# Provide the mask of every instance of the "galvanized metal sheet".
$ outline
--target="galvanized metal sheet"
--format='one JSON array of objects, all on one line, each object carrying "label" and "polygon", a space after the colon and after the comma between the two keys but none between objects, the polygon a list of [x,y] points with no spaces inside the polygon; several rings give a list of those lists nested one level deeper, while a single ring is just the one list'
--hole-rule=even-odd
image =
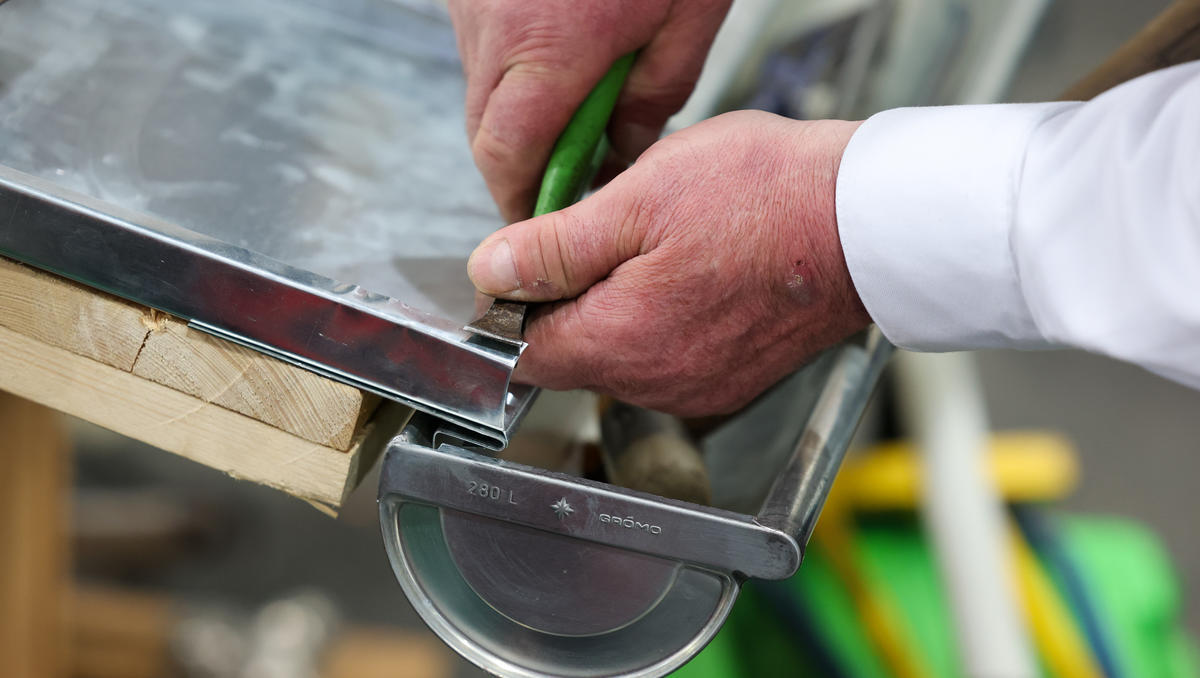
[{"label": "galvanized metal sheet", "polygon": [[462,117],[463,85],[451,29],[440,5],[423,2],[284,0],[127,0],[14,0],[0,5],[0,221],[0,252],[186,318],[196,326],[436,414],[467,435],[502,445],[536,391],[508,384],[521,346],[496,346],[460,329],[474,313],[474,292],[465,274],[465,256],[501,222],[469,156]]},{"label": "galvanized metal sheet", "polygon": [[451,27],[437,2],[233,0],[12,0],[0,6],[0,163],[125,209],[143,213],[333,279],[349,282],[461,323],[473,314],[473,292],[465,273],[465,256],[502,223],[471,161],[465,138],[462,108],[463,85]]}]

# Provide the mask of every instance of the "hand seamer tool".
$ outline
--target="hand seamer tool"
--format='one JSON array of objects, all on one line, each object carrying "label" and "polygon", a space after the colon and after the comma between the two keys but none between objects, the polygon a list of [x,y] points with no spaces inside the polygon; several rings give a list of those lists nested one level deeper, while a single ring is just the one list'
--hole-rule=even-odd
[{"label": "hand seamer tool", "polygon": [[[727,458],[749,459],[756,479],[738,482],[739,488],[761,487],[763,491],[738,505],[758,507],[756,515],[679,501],[502,460],[458,437],[428,414],[417,414],[387,449],[379,489],[380,520],[387,553],[404,593],[431,629],[460,654],[495,675],[517,677],[662,676],[681,665],[702,648],[720,628],[746,578],[784,579],[798,569],[809,535],[862,412],[893,347],[874,329],[829,351],[788,381],[801,385],[784,418],[743,416],[750,446],[726,450]],[[601,138],[632,57],[618,61],[575,114],[553,151],[534,214],[562,208],[577,199],[606,149]],[[523,303],[499,302],[468,328],[488,340],[522,351]],[[782,450],[768,456],[766,447]]]},{"label": "hand seamer tool", "polygon": [[[617,60],[581,104],[556,142],[548,161],[532,216],[538,216],[564,208],[577,201],[588,186],[608,151],[605,131],[622,86],[632,66],[635,54],[631,53]],[[476,334],[523,349],[523,328],[527,307],[525,303],[496,299],[482,316],[464,328]]]}]

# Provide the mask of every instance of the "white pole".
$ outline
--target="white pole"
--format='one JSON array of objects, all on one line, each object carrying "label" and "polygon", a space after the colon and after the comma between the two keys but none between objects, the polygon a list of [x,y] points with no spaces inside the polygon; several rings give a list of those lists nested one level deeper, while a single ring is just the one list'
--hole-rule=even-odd
[{"label": "white pole", "polygon": [[906,428],[923,455],[922,479],[923,517],[945,581],[960,648],[963,674],[972,678],[1035,678],[1039,676],[1020,611],[1004,507],[985,468],[989,426],[972,354],[921,354],[898,352],[895,360],[899,406]]}]

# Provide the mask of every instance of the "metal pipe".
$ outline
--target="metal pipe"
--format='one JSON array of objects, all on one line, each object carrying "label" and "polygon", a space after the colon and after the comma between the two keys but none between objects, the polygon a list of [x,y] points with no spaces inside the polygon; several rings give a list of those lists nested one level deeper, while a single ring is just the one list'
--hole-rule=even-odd
[{"label": "metal pipe", "polygon": [[863,336],[861,343],[849,343],[842,347],[821,394],[796,444],[795,450],[772,486],[757,517],[760,523],[780,530],[792,536],[803,546],[808,541],[842,460],[883,370],[894,348],[873,325]]}]

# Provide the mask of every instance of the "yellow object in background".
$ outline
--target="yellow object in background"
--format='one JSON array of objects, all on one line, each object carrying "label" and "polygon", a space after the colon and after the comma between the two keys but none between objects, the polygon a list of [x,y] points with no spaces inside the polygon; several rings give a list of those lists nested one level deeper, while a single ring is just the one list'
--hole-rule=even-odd
[{"label": "yellow object in background", "polygon": [[[1063,498],[1078,484],[1079,470],[1074,449],[1070,442],[1060,435],[1040,432],[1014,432],[991,435],[987,460],[993,481],[1001,496],[1010,502],[1046,502]],[[918,454],[912,444],[902,441],[873,446],[847,459],[835,482],[845,501],[856,510],[898,510],[915,508],[921,491]]]},{"label": "yellow object in background", "polygon": [[[851,597],[868,636],[891,673],[900,678],[918,678],[931,675],[922,658],[914,653],[894,606],[871,587],[859,569],[853,549],[851,510],[916,510],[921,493],[920,458],[911,444],[901,441],[874,446],[847,460],[835,483],[814,534],[814,540],[822,546]],[[1013,560],[1012,567],[1031,638],[1051,675],[1057,678],[1100,678],[1104,677],[1073,617],[1044,568],[1020,531],[1014,527],[1011,531]],[[1073,446],[1062,436],[1049,433],[1021,432],[992,435],[986,462],[994,484],[1005,501],[1041,503],[1062,499],[1078,484],[1079,470]]]},{"label": "yellow object in background", "polygon": [[899,612],[884,591],[877,590],[859,568],[858,559],[854,546],[853,526],[842,497],[834,490],[829,496],[813,535],[813,541],[820,545],[839,579],[849,594],[859,619],[883,663],[895,678],[929,678],[933,675],[924,658],[915,652],[916,644],[908,638]]},{"label": "yellow object in background", "polygon": [[1073,616],[1031,547],[1015,524],[1011,524],[1012,551],[1018,587],[1034,644],[1050,672],[1056,678],[1103,678],[1103,674]]}]

